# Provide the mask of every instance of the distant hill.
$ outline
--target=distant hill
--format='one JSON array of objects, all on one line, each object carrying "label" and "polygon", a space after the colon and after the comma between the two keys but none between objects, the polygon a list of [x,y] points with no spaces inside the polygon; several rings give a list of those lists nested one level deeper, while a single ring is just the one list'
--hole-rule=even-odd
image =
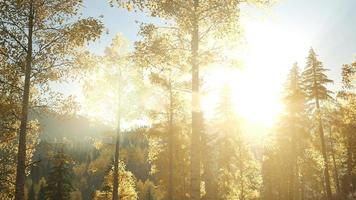
[{"label": "distant hill", "polygon": [[49,142],[65,140],[68,140],[74,143],[83,141],[83,139],[91,137],[93,138],[102,139],[105,137],[103,133],[114,131],[109,127],[101,123],[92,121],[86,117],[80,116],[57,116],[54,114],[49,114],[31,114],[31,119],[37,119],[39,123],[41,128],[40,137],[41,140],[45,140]]}]

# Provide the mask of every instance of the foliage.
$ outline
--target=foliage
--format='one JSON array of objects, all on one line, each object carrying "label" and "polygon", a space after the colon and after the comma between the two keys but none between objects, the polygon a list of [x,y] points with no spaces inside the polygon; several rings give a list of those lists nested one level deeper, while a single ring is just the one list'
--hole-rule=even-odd
[{"label": "foliage", "polygon": [[73,172],[72,169],[72,160],[62,151],[64,150],[61,150],[55,154],[52,159],[52,164],[53,166],[51,170],[47,179],[47,184],[46,189],[45,198],[51,200],[58,200],[71,199],[71,192],[75,190],[74,189],[72,183]]},{"label": "foliage", "polygon": [[[119,190],[119,198],[125,200],[136,200],[137,198],[137,193],[135,187],[135,178],[133,174],[132,173],[125,170],[125,165],[122,161],[119,164],[119,183],[120,181]],[[102,200],[111,199],[112,197],[112,189],[113,185],[112,183],[113,169],[111,166],[107,174],[104,178],[102,185],[102,189],[95,192],[94,199],[97,200]]]}]

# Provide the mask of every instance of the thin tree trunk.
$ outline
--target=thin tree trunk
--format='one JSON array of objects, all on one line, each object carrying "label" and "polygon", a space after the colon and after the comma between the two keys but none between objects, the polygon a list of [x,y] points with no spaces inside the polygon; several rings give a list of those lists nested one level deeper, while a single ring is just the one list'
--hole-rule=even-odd
[{"label": "thin tree trunk", "polygon": [[338,170],[335,157],[335,153],[333,145],[332,130],[330,126],[330,140],[331,150],[330,148],[332,157],[334,172],[334,176],[336,188],[337,196],[338,196],[338,198],[341,193],[340,192],[340,186]]},{"label": "thin tree trunk", "polygon": [[321,143],[321,147],[324,164],[324,171],[325,187],[327,198],[328,200],[332,200],[332,194],[330,182],[329,167],[327,154],[326,149],[324,132],[323,128],[323,124],[322,122],[320,109],[319,100],[317,96],[316,101],[317,111],[319,127],[319,131]]},{"label": "thin tree trunk", "polygon": [[300,200],[301,198],[301,190],[300,188],[301,186],[299,172],[298,158],[297,157],[295,164],[295,185],[294,192],[295,190],[294,195],[295,193],[294,199],[296,200]]},{"label": "thin tree trunk", "polygon": [[113,191],[112,200],[118,200],[120,199],[119,194],[119,158],[120,144],[121,124],[121,70],[119,70],[119,75],[118,98],[118,119],[116,139],[115,151],[114,160],[113,182]]},{"label": "thin tree trunk", "polygon": [[290,200],[294,200],[295,198],[295,193],[294,195],[295,189],[295,177],[296,173],[295,172],[297,156],[296,151],[296,130],[294,127],[293,130],[291,142],[291,157],[290,164],[291,168],[289,172],[290,173],[289,178],[289,190],[288,199]]},{"label": "thin tree trunk", "polygon": [[304,177],[302,174],[301,181],[301,190],[300,194],[301,198],[299,199],[304,200],[305,200],[305,182]]},{"label": "thin tree trunk", "polygon": [[[353,186],[354,187],[352,182],[353,168],[353,158],[352,147],[353,149],[352,142],[352,138],[353,137],[349,136],[347,142],[348,142],[347,147],[347,175],[346,184],[346,188],[345,188],[347,193],[349,193],[353,190]],[[345,194],[347,195],[349,194]]]},{"label": "thin tree trunk", "polygon": [[33,27],[34,15],[33,0],[31,0],[29,5],[28,28],[28,34],[27,53],[26,62],[25,75],[24,90],[22,102],[22,110],[20,127],[19,134],[18,154],[17,163],[16,179],[15,192],[15,200],[25,200],[24,189],[25,183],[26,149],[26,137],[27,133],[28,113],[29,104],[30,90],[30,84],[32,65],[32,49]]},{"label": "thin tree trunk", "polygon": [[119,163],[119,158],[120,140],[120,132],[121,134],[120,127],[120,120],[119,118],[118,123],[116,138],[115,151],[114,159],[114,163],[113,180],[113,191],[112,200],[119,200]]},{"label": "thin tree trunk", "polygon": [[241,146],[239,148],[239,155],[240,159],[239,163],[240,179],[240,184],[241,182],[240,187],[241,192],[240,195],[240,200],[245,200],[245,192],[244,181],[244,177],[243,179],[244,173],[243,175],[244,171],[242,170],[244,170],[242,158],[242,152],[241,147],[242,149],[242,143]]},{"label": "thin tree trunk", "polygon": [[173,200],[173,191],[174,185],[173,181],[174,175],[173,162],[173,149],[174,143],[173,145],[174,139],[173,134],[173,96],[171,80],[171,76],[170,74],[169,83],[169,100],[170,98],[169,112],[168,139],[168,151],[169,159],[168,157],[169,166],[168,173],[169,171],[168,180],[168,188],[167,186],[168,192],[167,190],[168,196],[168,200]]},{"label": "thin tree trunk", "polygon": [[200,198],[200,151],[201,129],[200,124],[202,119],[200,107],[199,82],[199,65],[198,61],[199,39],[199,27],[198,20],[197,11],[199,4],[199,0],[194,0],[194,17],[192,27],[193,28],[191,36],[192,36],[191,41],[191,51],[192,73],[192,125],[191,148],[191,171],[190,200],[199,200]]},{"label": "thin tree trunk", "polygon": [[206,193],[203,199],[206,200],[217,200],[218,198],[218,191],[215,177],[213,173],[213,165],[211,148],[208,144],[208,139],[206,135],[202,135],[201,140],[201,145],[205,148],[202,148],[206,154],[202,159],[202,163],[204,167],[203,180],[204,178],[205,184],[205,189]]}]

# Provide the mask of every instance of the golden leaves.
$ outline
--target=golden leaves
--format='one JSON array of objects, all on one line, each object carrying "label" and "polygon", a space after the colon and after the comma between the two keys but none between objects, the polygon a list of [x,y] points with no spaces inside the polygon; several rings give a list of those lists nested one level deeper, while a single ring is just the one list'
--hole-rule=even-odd
[{"label": "golden leaves", "polygon": [[90,41],[94,41],[99,38],[103,30],[104,26],[101,22],[96,19],[92,18],[85,18],[87,19],[83,19],[79,20],[70,27],[67,31],[67,32],[69,36],[69,42],[73,43],[76,46],[82,46],[86,44]]}]

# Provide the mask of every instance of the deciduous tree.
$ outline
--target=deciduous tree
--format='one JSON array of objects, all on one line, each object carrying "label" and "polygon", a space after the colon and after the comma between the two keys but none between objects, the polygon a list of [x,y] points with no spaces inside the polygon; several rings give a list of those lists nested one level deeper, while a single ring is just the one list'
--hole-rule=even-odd
[{"label": "deciduous tree", "polygon": [[56,81],[67,75],[72,75],[75,58],[82,46],[88,42],[100,36],[103,26],[98,20],[91,18],[78,19],[77,15],[80,11],[82,5],[81,1],[72,0],[60,1],[62,2],[47,0],[29,0],[17,1],[0,1],[0,33],[2,37],[0,39],[0,54],[5,57],[6,63],[11,66],[12,73],[20,77],[21,83],[22,97],[20,120],[19,136],[16,181],[16,189],[15,200],[24,200],[24,193],[26,157],[26,153],[28,117],[29,109],[34,101],[33,97],[32,90],[42,88],[42,93],[48,94],[48,81]]}]

